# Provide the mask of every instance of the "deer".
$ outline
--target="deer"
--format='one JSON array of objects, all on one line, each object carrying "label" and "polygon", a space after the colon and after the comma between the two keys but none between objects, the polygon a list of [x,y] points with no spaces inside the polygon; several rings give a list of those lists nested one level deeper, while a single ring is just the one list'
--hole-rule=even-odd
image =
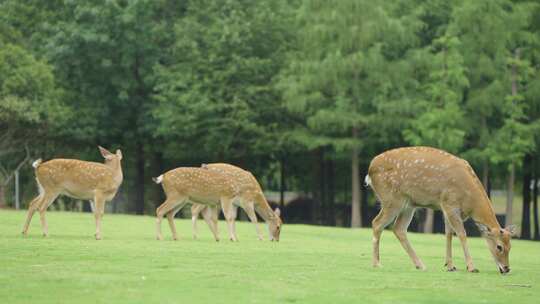
[{"label": "deer", "polygon": [[[282,222],[280,218],[281,212],[277,207],[273,212],[267,201],[260,185],[252,173],[239,167],[224,163],[214,163],[212,164],[202,164],[201,167],[209,170],[213,170],[219,173],[227,175],[237,183],[242,194],[240,198],[236,203],[245,211],[249,219],[255,226],[257,234],[259,240],[263,240],[263,236],[259,228],[256,213],[260,215],[268,224],[270,240],[274,240],[279,241],[279,233],[281,228]],[[197,238],[197,233],[196,222],[199,213],[203,212],[204,219],[208,223],[207,216],[204,212],[216,212],[214,211],[207,211],[205,207],[195,204],[192,209],[192,223],[194,238]],[[237,214],[237,205],[234,205],[232,214],[233,222],[236,218]]]},{"label": "deer", "polygon": [[100,241],[101,237],[101,223],[104,212],[104,207],[105,203],[112,200],[116,194],[123,180],[123,174],[121,166],[122,154],[121,150],[116,150],[115,154],[100,146],[97,147],[104,159],[104,163],[91,162],[73,159],[54,159],[44,162],[40,159],[34,161],[32,165],[35,169],[35,177],[39,189],[39,193],[29,204],[26,220],[23,227],[22,234],[27,235],[29,226],[32,218],[35,212],[39,210],[43,236],[48,237],[48,224],[45,215],[47,209],[59,195],[65,195],[76,199],[89,200],[95,204],[94,211],[96,228],[95,239]]},{"label": "deer", "polygon": [[[157,221],[156,238],[162,240],[161,229],[161,221],[164,215],[167,215],[173,239],[177,240],[177,235],[173,217],[184,205],[198,203],[213,208],[221,207],[228,226],[230,241],[238,241],[235,228],[236,206],[240,205],[255,224],[259,239],[263,239],[257,224],[255,209],[267,223],[268,222],[271,240],[279,241],[281,222],[279,209],[272,210],[261,191],[255,191],[238,181],[243,180],[240,174],[249,174],[253,180],[257,181],[250,173],[232,165],[220,164],[235,168],[243,171],[230,171],[208,165],[200,167],[180,167],[167,172],[153,179],[157,184],[161,184],[167,197],[164,203],[156,209]],[[211,220],[207,221],[217,241],[217,215]],[[217,214],[215,210],[210,209],[210,214]],[[192,212],[199,207],[192,207]]]},{"label": "deer", "polygon": [[444,216],[446,240],[446,263],[447,271],[452,272],[457,270],[452,260],[452,239],[454,231],[459,239],[465,256],[467,272],[478,272],[473,263],[469,250],[464,222],[469,217],[473,219],[481,232],[501,274],[510,273],[509,252],[511,248],[510,239],[515,233],[515,227],[502,228],[497,221],[491,202],[476,174],[467,161],[440,149],[419,146],[393,149],[378,155],[371,161],[365,180],[365,185],[371,187],[381,205],[380,211],[372,222],[373,236],[373,267],[380,267],[379,242],[383,229],[394,220],[393,232],[418,270],[427,268],[417,255],[407,238],[407,230],[417,207],[441,209]]}]

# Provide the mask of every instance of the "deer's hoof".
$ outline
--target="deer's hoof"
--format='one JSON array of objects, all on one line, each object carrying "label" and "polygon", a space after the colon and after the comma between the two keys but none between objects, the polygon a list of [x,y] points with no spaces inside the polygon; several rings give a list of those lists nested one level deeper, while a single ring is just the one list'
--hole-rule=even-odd
[{"label": "deer's hoof", "polygon": [[458,269],[454,266],[450,267],[448,267],[447,270],[449,272],[456,272],[457,270]]},{"label": "deer's hoof", "polygon": [[160,241],[164,238],[162,236],[158,235],[157,237],[156,235],[156,240]]},{"label": "deer's hoof", "polygon": [[425,271],[426,269],[427,268],[423,265],[417,265],[415,266],[417,270]]},{"label": "deer's hoof", "polygon": [[479,270],[475,268],[471,269],[468,269],[468,272],[473,273],[479,273]]}]

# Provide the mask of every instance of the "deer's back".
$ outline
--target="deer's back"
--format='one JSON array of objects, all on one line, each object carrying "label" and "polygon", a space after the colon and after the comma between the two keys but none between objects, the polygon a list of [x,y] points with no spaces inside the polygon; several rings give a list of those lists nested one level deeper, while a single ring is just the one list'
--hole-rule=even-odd
[{"label": "deer's back", "polygon": [[221,196],[233,197],[238,194],[238,188],[233,180],[224,175],[214,171],[196,167],[182,167],[180,168],[174,169],[165,173],[163,179],[163,187],[167,194],[167,195],[176,194],[193,198],[197,201],[217,201]]},{"label": "deer's back", "polygon": [[39,165],[36,169],[36,177],[42,187],[54,189],[59,192],[77,198],[92,198],[96,189],[101,190],[105,193],[115,192],[118,187],[117,183],[113,178],[113,173],[111,169],[103,164],[94,162],[90,162],[72,159],[53,159]]},{"label": "deer's back", "polygon": [[369,167],[369,175],[372,180],[372,185],[375,192],[386,192],[399,193],[406,197],[413,203],[420,205],[438,205],[441,200],[462,201],[478,190],[479,181],[469,164],[464,160],[442,150],[426,147],[409,147],[391,150],[383,153],[374,158]]},{"label": "deer's back", "polygon": [[204,167],[215,172],[222,174],[226,176],[236,184],[238,188],[241,193],[251,192],[262,193],[262,190],[258,182],[251,172],[248,171],[236,166],[224,163],[217,163],[213,164],[208,164]]}]

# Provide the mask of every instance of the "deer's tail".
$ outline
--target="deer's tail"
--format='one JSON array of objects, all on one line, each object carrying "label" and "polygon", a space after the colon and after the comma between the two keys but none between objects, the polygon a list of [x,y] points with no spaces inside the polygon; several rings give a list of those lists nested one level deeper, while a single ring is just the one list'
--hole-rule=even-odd
[{"label": "deer's tail", "polygon": [[42,162],[42,159],[40,158],[36,160],[32,163],[32,165],[36,170]]},{"label": "deer's tail", "polygon": [[161,184],[163,180],[163,174],[157,177],[152,177],[152,180],[157,184]]}]

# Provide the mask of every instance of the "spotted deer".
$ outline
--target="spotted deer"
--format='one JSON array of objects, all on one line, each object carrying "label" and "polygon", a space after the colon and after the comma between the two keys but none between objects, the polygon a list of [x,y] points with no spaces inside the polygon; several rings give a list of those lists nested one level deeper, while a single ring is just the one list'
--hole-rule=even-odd
[{"label": "spotted deer", "polygon": [[[269,235],[271,240],[279,241],[280,232],[282,223],[280,217],[280,209],[272,210],[265,197],[260,185],[252,173],[236,166],[224,163],[215,163],[211,164],[204,164],[200,167],[226,175],[238,185],[240,193],[239,198],[233,205],[232,217],[234,222],[237,214],[237,206],[240,206],[247,214],[250,220],[255,226],[259,240],[264,239],[259,228],[256,213],[260,215],[268,224]],[[199,213],[206,211],[211,214],[216,211],[207,211],[205,207],[198,205],[193,205],[192,212],[192,222],[195,239],[197,234],[196,222]],[[207,215],[203,213],[203,217],[208,224]]]},{"label": "spotted deer", "polygon": [[412,260],[417,269],[425,269],[423,262],[419,259],[407,238],[406,232],[417,207],[422,207],[442,210],[444,216],[446,236],[446,266],[448,271],[456,271],[452,258],[452,237],[454,231],[460,240],[464,253],[468,272],[478,272],[473,263],[469,250],[463,221],[470,217],[474,220],[485,238],[489,249],[494,258],[499,271],[503,274],[510,272],[509,264],[510,238],[514,233],[514,227],[500,228],[490,201],[480,181],[467,161],[438,149],[427,147],[407,147],[390,150],[375,157],[371,162],[365,181],[372,188],[381,204],[381,210],[372,222],[373,234],[373,267],[380,267],[379,242],[383,229],[395,219],[393,230],[400,243]]},{"label": "spotted deer", "polygon": [[[173,235],[173,239],[177,239],[177,235],[173,216],[187,203],[198,203],[213,208],[222,208],[228,226],[229,236],[232,241],[237,241],[234,220],[236,213],[236,204],[240,205],[246,212],[250,218],[254,217],[256,223],[256,217],[252,209],[256,209],[269,224],[272,240],[279,241],[281,221],[279,217],[279,209],[273,212],[261,192],[257,193],[247,191],[245,186],[238,183],[237,179],[233,178],[234,174],[228,173],[223,170],[211,169],[206,166],[201,167],[182,167],[167,172],[154,179],[155,182],[162,185],[167,197],[164,203],[157,208],[157,239],[162,239],[161,228],[161,219],[166,214]],[[215,215],[207,222],[217,239],[217,216]],[[210,214],[216,214],[216,210],[210,209]],[[260,232],[257,228],[260,238]]]},{"label": "spotted deer", "polygon": [[42,229],[44,237],[48,235],[48,226],[45,215],[47,209],[59,195],[65,195],[73,198],[93,201],[95,205],[94,212],[95,216],[96,230],[95,237],[97,240],[101,239],[101,223],[104,211],[104,206],[106,202],[112,200],[123,180],[123,175],[121,165],[122,154],[120,150],[116,150],[114,154],[99,146],[98,147],[105,160],[103,163],[90,162],[72,159],[54,159],[44,162],[40,158],[33,163],[35,170],[36,181],[39,189],[39,194],[30,202],[26,220],[22,232],[26,236],[33,214],[39,210]]}]

